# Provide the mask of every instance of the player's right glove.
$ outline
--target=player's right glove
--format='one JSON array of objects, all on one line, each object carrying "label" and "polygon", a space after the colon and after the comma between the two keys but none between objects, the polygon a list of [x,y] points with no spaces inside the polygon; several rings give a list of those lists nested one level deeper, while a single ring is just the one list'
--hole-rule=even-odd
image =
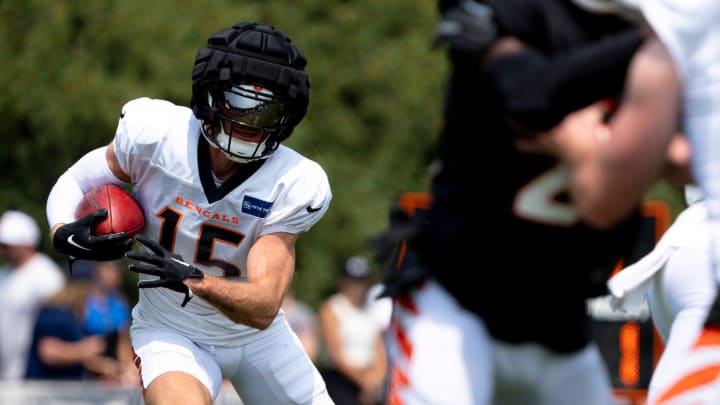
[{"label": "player's right glove", "polygon": [[79,259],[101,261],[108,261],[120,259],[131,249],[133,241],[125,232],[98,236],[92,234],[94,225],[106,218],[108,214],[107,209],[100,209],[73,222],[65,224],[57,229],[53,237],[53,246],[56,251],[69,256],[71,263],[70,269],[72,273],[72,261]]},{"label": "player's right glove", "polygon": [[147,264],[132,264],[128,267],[131,271],[158,276],[160,279],[150,280],[145,280],[138,283],[138,288],[149,288],[164,287],[186,295],[181,305],[183,307],[189,302],[192,297],[190,290],[182,281],[188,278],[202,279],[205,275],[202,271],[186,262],[183,259],[180,255],[174,254],[156,242],[138,235],[135,239],[150,249],[154,253],[132,251],[127,253],[126,257],[146,263]]}]

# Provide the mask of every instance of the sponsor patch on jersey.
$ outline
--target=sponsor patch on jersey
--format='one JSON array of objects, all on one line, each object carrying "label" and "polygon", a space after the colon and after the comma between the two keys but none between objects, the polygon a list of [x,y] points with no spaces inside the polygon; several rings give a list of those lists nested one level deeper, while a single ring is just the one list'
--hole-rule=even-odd
[{"label": "sponsor patch on jersey", "polygon": [[265,201],[252,197],[248,196],[244,196],[242,204],[242,212],[247,214],[261,218],[265,218],[269,212],[273,204],[274,203]]}]

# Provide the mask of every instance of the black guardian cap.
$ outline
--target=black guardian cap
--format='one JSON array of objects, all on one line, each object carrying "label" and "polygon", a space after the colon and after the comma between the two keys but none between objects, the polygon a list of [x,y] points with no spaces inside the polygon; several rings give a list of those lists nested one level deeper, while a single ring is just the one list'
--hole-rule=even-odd
[{"label": "black guardian cap", "polygon": [[[274,120],[271,126],[254,126],[267,132],[267,137],[257,155],[249,156],[236,156],[244,162],[268,157],[278,146],[280,142],[288,138],[295,127],[305,116],[309,102],[310,84],[309,75],[304,71],[308,61],[301,52],[284,33],[267,24],[246,22],[235,24],[230,28],[224,29],[210,36],[206,47],[198,50],[192,74],[192,92],[191,107],[196,117],[206,124],[217,126],[221,118],[233,119],[223,115],[219,105],[225,101],[226,92],[241,85],[260,86],[271,93],[270,98],[265,91],[247,97],[262,101],[275,111],[283,111],[283,115]],[[230,155],[234,154],[229,146],[219,145],[212,134],[203,131],[204,135],[216,146],[220,147]],[[240,120],[237,125],[248,125]]]}]

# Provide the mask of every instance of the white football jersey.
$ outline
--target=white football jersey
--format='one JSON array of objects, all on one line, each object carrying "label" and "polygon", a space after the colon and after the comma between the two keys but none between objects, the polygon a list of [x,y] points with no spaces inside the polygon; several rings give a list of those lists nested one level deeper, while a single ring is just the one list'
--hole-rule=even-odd
[{"label": "white football jersey", "polygon": [[[141,234],[158,242],[208,274],[236,279],[239,283],[246,280],[246,259],[250,248],[261,235],[278,232],[297,233],[309,230],[328,210],[332,196],[326,173],[317,163],[281,144],[260,168],[241,184],[227,190],[215,188],[213,177],[207,164],[199,164],[198,146],[199,141],[206,142],[200,133],[200,123],[189,108],[175,105],[168,101],[140,98],[128,102],[123,108],[113,144],[119,164],[135,184],[134,194],[144,209],[146,224]],[[236,346],[252,340],[259,330],[232,321],[199,297],[194,297],[184,308],[180,305],[185,295],[166,288],[140,289],[139,301],[133,310],[133,326],[148,323],[156,327],[175,329],[197,343],[221,346]],[[270,328],[279,327],[280,312]],[[157,278],[140,273],[141,281]]]}]

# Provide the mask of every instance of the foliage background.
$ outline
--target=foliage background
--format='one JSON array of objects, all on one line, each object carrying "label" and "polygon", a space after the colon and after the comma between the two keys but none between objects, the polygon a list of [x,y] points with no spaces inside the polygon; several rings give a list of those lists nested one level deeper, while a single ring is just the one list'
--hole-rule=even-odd
[{"label": "foliage background", "polygon": [[[204,45],[209,34],[240,21],[265,21],[285,31],[306,55],[312,82],[310,110],[287,144],[322,164],[330,176],[334,197],[329,213],[313,230],[300,238],[295,288],[298,296],[314,304],[332,287],[336,270],[347,256],[358,253],[370,254],[365,239],[387,226],[389,206],[401,191],[425,188],[427,163],[439,125],[439,108],[444,66],[443,53],[429,49],[435,18],[435,4],[433,0],[357,1],[318,0],[268,1],[204,1],[174,0],[103,2],[84,0],[47,2],[36,0],[1,0],[0,5],[0,89],[0,120],[4,139],[0,148],[0,211],[12,208],[25,210],[36,217],[47,234],[44,203],[55,179],[74,161],[88,151],[111,141],[121,106],[130,99],[146,95],[187,105],[190,98],[190,76],[196,51]],[[44,242],[45,251],[53,253],[47,236]]]},{"label": "foliage background", "polygon": [[[428,165],[440,124],[440,110],[446,67],[443,52],[429,47],[436,18],[435,0],[352,1],[344,0],[205,1],[173,0],[103,2],[84,0],[47,2],[39,0],[0,0],[0,119],[3,137],[0,153],[0,211],[19,208],[33,215],[47,233],[45,199],[56,178],[74,161],[88,151],[111,141],[121,106],[133,97],[148,96],[187,105],[190,98],[190,75],[196,51],[203,46],[208,35],[239,21],[263,21],[284,30],[306,55],[312,81],[311,102],[308,114],[286,143],[325,167],[335,195],[330,211],[320,223],[300,239],[298,247],[298,270],[294,285],[297,296],[315,306],[333,286],[335,272],[346,257],[357,253],[372,254],[365,240],[387,226],[389,207],[402,191],[428,189]],[[679,204],[672,190],[660,188],[655,194]],[[135,297],[133,275],[128,271],[128,295]],[[43,249],[54,255],[46,236]]]}]

